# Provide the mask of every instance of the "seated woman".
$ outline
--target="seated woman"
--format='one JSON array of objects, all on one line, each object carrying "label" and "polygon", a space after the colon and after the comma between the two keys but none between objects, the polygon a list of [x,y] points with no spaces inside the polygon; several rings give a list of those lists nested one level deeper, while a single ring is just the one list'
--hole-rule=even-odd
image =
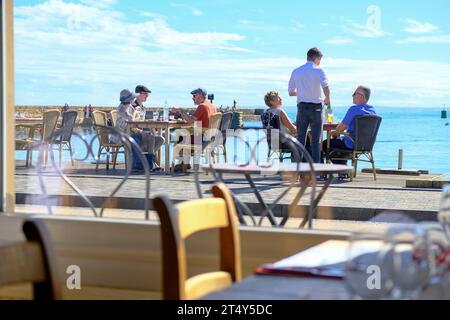
[{"label": "seated woman", "polygon": [[[282,108],[282,100],[278,92],[270,91],[264,96],[265,103],[269,108],[263,114],[262,119],[264,128],[273,128],[280,129],[281,132],[290,134],[295,136],[297,131],[296,127],[290,120],[286,113]],[[277,128],[276,121],[279,121],[280,127],[281,128]]]},{"label": "seated woman", "polygon": [[[289,134],[295,137],[296,133],[296,127],[290,120],[286,113],[282,108],[282,100],[278,92],[270,91],[265,95],[264,99],[266,104],[269,108],[263,113],[262,117],[263,129],[279,129],[281,133],[285,134]],[[272,151],[284,153],[285,151],[289,153],[292,149],[291,145],[287,145],[281,138],[278,146],[273,146],[273,141],[271,141],[271,133],[272,132],[268,131],[267,135],[269,146]],[[280,159],[282,157],[280,154]]]},{"label": "seated woman", "polygon": [[[131,104],[137,96],[129,90],[125,89],[120,92],[120,104],[118,107],[117,119],[115,129],[123,133],[127,133],[127,122],[130,121],[137,120],[141,111],[140,107],[134,108]],[[138,128],[131,128],[131,136],[145,153],[149,151],[150,134]],[[133,170],[143,170],[143,166],[136,151],[133,148]],[[155,161],[155,156],[152,152],[146,155],[151,170],[158,170],[159,168]],[[113,135],[111,138],[112,142],[117,143],[121,142],[117,135]]]}]

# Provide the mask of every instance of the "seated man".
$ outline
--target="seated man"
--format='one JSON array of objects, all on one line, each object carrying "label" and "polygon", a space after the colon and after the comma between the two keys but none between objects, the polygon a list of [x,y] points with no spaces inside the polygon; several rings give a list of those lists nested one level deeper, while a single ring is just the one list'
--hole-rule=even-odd
[{"label": "seated man", "polygon": [[193,99],[195,105],[197,105],[197,108],[195,112],[192,116],[188,115],[184,110],[180,110],[182,118],[190,124],[193,124],[198,121],[202,123],[203,128],[209,128],[209,119],[213,114],[217,113],[217,109],[207,98],[207,91],[201,88],[199,88],[192,91]]},{"label": "seated man", "polygon": [[[159,135],[153,130],[143,129],[146,134],[142,136],[143,142],[146,146],[148,151],[152,158],[156,158],[156,152],[158,152],[164,143],[166,139]],[[133,103],[132,102],[132,107],[136,110],[140,110],[140,114],[145,113],[145,108],[144,104],[147,100],[151,92],[148,88],[142,85],[138,85],[135,89],[136,97]],[[159,165],[158,167],[154,162],[154,170],[159,169]]]},{"label": "seated man", "polygon": [[[350,107],[341,123],[338,126],[335,133],[330,141],[330,149],[354,150],[354,146],[356,123],[356,118],[366,115],[376,115],[375,109],[371,106],[367,104],[370,98],[371,92],[370,88],[363,86],[359,86],[355,91],[353,95],[353,101],[354,105]],[[346,160],[336,160],[332,163],[339,164],[346,164]],[[327,153],[327,139],[323,143],[323,151]],[[341,137],[339,136],[346,131],[347,131],[348,135]]]}]

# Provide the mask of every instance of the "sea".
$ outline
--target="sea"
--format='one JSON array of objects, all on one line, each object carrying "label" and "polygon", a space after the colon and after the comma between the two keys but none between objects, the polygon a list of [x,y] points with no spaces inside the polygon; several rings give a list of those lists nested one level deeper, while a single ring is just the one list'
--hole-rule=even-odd
[{"label": "sea", "polygon": [[[442,174],[450,178],[450,111],[448,119],[441,119],[441,108],[410,108],[388,107],[380,107],[375,110],[383,118],[374,149],[375,161],[377,168],[390,169],[397,169],[399,150],[403,150],[403,169],[420,170],[426,170],[434,174]],[[226,147],[232,149],[229,153],[248,156],[249,152],[242,143],[234,144],[229,140]],[[333,107],[334,122],[342,120],[349,107]],[[297,111],[296,107],[284,107],[291,120],[295,121]],[[84,144],[76,137],[73,141],[73,149],[78,150],[86,149]],[[16,160],[25,160],[25,152],[16,150]],[[260,126],[261,122],[245,122],[244,127],[255,127]],[[79,132],[90,140],[92,132]],[[370,167],[368,163],[358,163],[359,168]],[[68,154],[64,151],[63,160],[68,161]],[[259,109],[265,108],[252,106],[247,108]],[[92,149],[96,150],[97,146],[95,142]],[[253,142],[258,139],[250,138]]]}]

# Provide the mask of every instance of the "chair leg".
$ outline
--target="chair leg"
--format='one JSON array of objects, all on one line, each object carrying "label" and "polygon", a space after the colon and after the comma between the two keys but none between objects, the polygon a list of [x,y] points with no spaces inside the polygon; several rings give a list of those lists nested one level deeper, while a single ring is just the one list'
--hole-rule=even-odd
[{"label": "chair leg", "polygon": [[354,173],[353,177],[356,178],[357,174],[358,163],[358,159],[356,155],[356,153],[354,153],[353,156],[352,160],[354,167]]},{"label": "chair leg", "polygon": [[373,173],[375,182],[377,180],[376,175],[376,170],[374,160],[373,154],[374,153],[370,152],[370,158],[372,165]]},{"label": "chair leg", "polygon": [[117,159],[118,148],[112,148],[113,152],[112,150],[113,153],[112,154],[113,168],[115,171]]},{"label": "chair leg", "polygon": [[61,168],[62,160],[62,148],[63,144],[62,141],[59,145],[59,165]]},{"label": "chair leg", "polygon": [[101,155],[101,152],[103,148],[102,146],[99,146],[98,154],[97,159],[96,167],[96,171],[98,171],[99,164]]},{"label": "chair leg", "polygon": [[109,162],[110,148],[108,147],[106,147],[106,170],[109,171]]},{"label": "chair leg", "polygon": [[72,149],[71,142],[68,142],[69,153],[71,161],[72,166],[74,166],[73,154]]}]

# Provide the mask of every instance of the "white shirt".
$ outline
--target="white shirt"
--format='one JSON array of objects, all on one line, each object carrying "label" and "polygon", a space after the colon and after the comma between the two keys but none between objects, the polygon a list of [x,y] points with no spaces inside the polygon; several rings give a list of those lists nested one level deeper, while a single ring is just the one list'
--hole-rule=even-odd
[{"label": "white shirt", "polygon": [[291,78],[289,82],[289,93],[296,91],[297,93],[297,103],[303,102],[310,103],[323,103],[322,93],[321,89],[329,86],[329,82],[326,74],[321,68],[317,67],[314,63],[309,61],[304,65],[296,69],[292,73]]}]

